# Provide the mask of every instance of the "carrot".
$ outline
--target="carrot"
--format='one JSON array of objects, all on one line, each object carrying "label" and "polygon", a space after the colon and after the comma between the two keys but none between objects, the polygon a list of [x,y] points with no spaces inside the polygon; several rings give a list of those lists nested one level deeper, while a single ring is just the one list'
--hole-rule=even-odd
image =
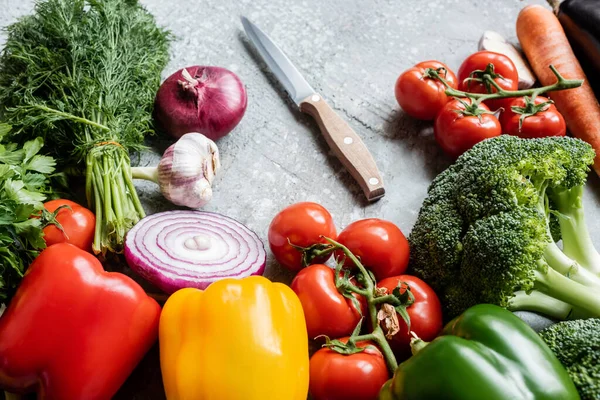
[{"label": "carrot", "polygon": [[578,88],[548,93],[554,103],[563,116],[572,135],[589,143],[596,152],[594,167],[596,173],[600,176],[600,107],[592,89],[578,61],[573,52],[563,29],[558,19],[550,10],[538,5],[532,5],[524,8],[519,14],[516,25],[517,35],[521,45],[534,71],[542,85],[549,85],[555,82],[556,78],[549,68],[549,65],[554,65],[561,75],[568,79],[584,79],[583,85]]}]

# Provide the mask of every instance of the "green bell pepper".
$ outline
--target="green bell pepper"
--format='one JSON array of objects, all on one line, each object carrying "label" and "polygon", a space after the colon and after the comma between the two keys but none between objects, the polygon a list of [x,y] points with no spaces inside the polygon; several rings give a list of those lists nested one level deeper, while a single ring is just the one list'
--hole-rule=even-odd
[{"label": "green bell pepper", "polygon": [[428,344],[419,340],[413,342],[415,355],[398,366],[392,379],[383,386],[378,400],[530,400],[568,400],[580,398],[574,385],[566,371],[551,351],[532,329],[511,312],[495,305],[483,304],[472,307],[446,325],[441,336]]}]

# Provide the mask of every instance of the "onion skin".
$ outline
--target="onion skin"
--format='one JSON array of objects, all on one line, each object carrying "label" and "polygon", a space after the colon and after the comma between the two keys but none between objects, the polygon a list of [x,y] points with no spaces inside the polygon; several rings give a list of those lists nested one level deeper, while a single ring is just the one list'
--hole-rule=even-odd
[{"label": "onion skin", "polygon": [[178,138],[187,133],[198,132],[212,140],[216,140],[226,135],[238,125],[244,115],[247,105],[247,96],[245,88],[242,82],[236,74],[224,68],[211,66],[192,66],[177,71],[165,80],[158,90],[155,101],[155,118],[162,130],[174,137]]},{"label": "onion skin", "polygon": [[[129,231],[126,238],[124,253],[127,263],[131,269],[169,295],[182,288],[192,288],[205,289],[214,281],[226,278],[240,278],[252,275],[263,275],[266,265],[266,252],[262,242],[255,233],[240,223],[228,217],[215,213],[191,210],[176,210],[153,214],[144,218]],[[187,240],[209,235],[211,246],[198,250],[187,247]],[[222,257],[216,259],[201,253],[207,249],[213,250]]]}]

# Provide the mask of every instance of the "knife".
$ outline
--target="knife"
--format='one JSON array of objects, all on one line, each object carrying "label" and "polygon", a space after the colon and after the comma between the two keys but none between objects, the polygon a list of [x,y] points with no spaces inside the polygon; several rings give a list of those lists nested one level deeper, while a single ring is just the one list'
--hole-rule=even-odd
[{"label": "knife", "polygon": [[313,89],[279,47],[262,31],[245,17],[240,17],[246,33],[267,65],[295,103],[299,106],[300,111],[314,117],[326,141],[337,157],[357,182],[370,202],[385,196],[385,191],[382,179],[374,159],[361,139],[343,119],[326,103],[322,96]]}]

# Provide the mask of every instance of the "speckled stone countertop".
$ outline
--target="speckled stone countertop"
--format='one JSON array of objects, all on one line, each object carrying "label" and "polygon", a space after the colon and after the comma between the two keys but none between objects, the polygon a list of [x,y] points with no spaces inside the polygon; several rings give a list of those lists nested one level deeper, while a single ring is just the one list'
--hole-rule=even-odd
[{"label": "speckled stone countertop", "polygon": [[[515,21],[519,10],[527,3],[546,3],[542,1],[496,0],[440,0],[433,2],[418,0],[264,0],[176,1],[144,0],[144,4],[177,38],[171,48],[171,61],[163,73],[164,78],[183,66],[202,64],[222,66],[236,72],[246,84],[249,102],[245,118],[232,133],[218,142],[223,168],[214,185],[214,199],[205,209],[225,214],[246,224],[265,240],[270,219],[282,208],[297,201],[317,201],[330,210],[340,230],[356,219],[375,217],[393,220],[407,235],[413,225],[430,181],[450,163],[435,143],[430,124],[415,121],[400,111],[393,94],[394,79],[405,69],[419,61],[437,58],[456,70],[466,56],[477,50],[477,41],[484,30],[495,30],[509,38],[515,38]],[[260,61],[245,37],[239,18],[243,14],[258,25],[278,43],[307,79],[350,124],[362,138],[374,156],[385,180],[386,197],[372,204],[366,203],[361,191],[328,148],[315,123],[297,110]],[[163,399],[157,353],[154,348],[116,398],[122,399]],[[594,175],[590,177],[585,197],[586,212],[594,242],[600,249],[600,179]],[[140,182],[137,186],[147,213],[172,209],[152,183]],[[0,0],[0,27],[33,10],[31,0]],[[133,157],[134,164],[155,165],[170,140],[152,140],[152,151]],[[266,276],[283,281],[291,279],[270,258]]]}]

